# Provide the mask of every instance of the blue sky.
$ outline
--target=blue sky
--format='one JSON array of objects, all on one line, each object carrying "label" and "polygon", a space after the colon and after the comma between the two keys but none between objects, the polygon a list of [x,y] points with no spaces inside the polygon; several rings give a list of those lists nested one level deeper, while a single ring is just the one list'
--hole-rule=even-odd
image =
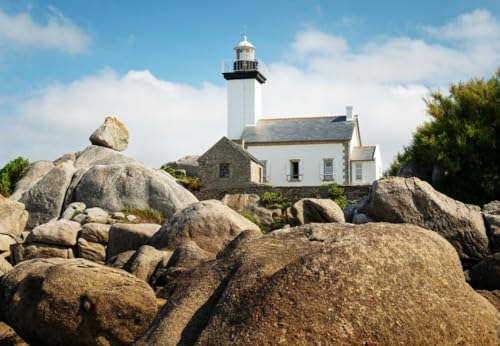
[{"label": "blue sky", "polygon": [[268,65],[270,74],[264,93],[264,113],[271,115],[310,115],[343,113],[345,105],[352,104],[359,112],[365,144],[380,143],[386,166],[400,147],[407,143],[412,130],[426,118],[422,98],[432,90],[446,90],[449,83],[468,78],[491,76],[500,64],[500,0],[471,1],[251,1],[235,7],[234,1],[12,1],[0,0],[0,165],[19,154],[34,159],[54,159],[67,152],[83,149],[90,134],[107,114],[115,114],[127,124],[131,133],[131,143],[128,153],[154,166],[186,154],[200,154],[225,132],[225,85],[220,73],[220,60],[232,58],[232,49],[245,25],[249,39],[257,48],[258,57]]}]

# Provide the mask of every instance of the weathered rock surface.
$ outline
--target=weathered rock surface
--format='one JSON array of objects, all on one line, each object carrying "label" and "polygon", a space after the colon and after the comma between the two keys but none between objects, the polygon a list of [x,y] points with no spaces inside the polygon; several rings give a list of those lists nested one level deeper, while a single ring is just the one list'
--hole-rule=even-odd
[{"label": "weathered rock surface", "polygon": [[48,259],[23,262],[3,277],[0,286],[1,318],[10,325],[30,344],[38,345],[125,345],[133,343],[146,329],[156,313],[156,299],[152,290],[146,283],[125,272],[93,263],[82,259],[69,260]]},{"label": "weathered rock surface", "polygon": [[495,306],[498,311],[500,311],[500,290],[495,290],[491,291],[485,290],[476,290],[477,294],[478,293],[485,298],[494,306]]},{"label": "weathered rock surface", "polygon": [[175,170],[183,170],[185,171],[187,176],[193,177],[197,177],[198,175],[198,167],[199,165],[197,159],[200,157],[197,155],[189,155],[181,158],[177,160],[172,162],[169,162],[165,165],[174,169]]},{"label": "weathered rock surface", "polygon": [[355,224],[363,224],[371,222],[375,221],[374,220],[365,214],[361,213],[355,213],[352,218],[352,223]]},{"label": "weathered rock surface", "polygon": [[28,213],[25,209],[24,203],[23,204],[0,195],[0,233],[10,234],[14,235],[18,235],[23,232],[25,227],[28,220]]},{"label": "weathered rock surface", "polygon": [[260,224],[271,225],[273,221],[273,217],[281,215],[281,209],[268,209],[260,205],[260,196],[256,194],[226,194],[221,201],[223,204],[240,213],[245,212],[251,213],[257,219]]},{"label": "weathered rock surface", "polygon": [[490,247],[493,253],[494,252],[500,252],[500,227],[494,226],[490,226]]},{"label": "weathered rock surface", "polygon": [[105,121],[89,138],[92,144],[106,147],[114,150],[121,151],[125,150],[128,145],[129,135],[128,130],[124,124],[116,117],[108,116],[110,117],[106,117]]},{"label": "weathered rock surface", "polygon": [[469,271],[470,282],[471,286],[477,289],[496,290],[500,290],[500,252],[497,252],[479,263],[473,266]]},{"label": "weathered rock surface", "polygon": [[[73,249],[65,246],[45,244],[46,243],[30,243],[24,245],[20,243],[18,249],[21,253],[21,261],[24,261],[32,259],[49,258],[56,258],[71,259],[75,257]],[[19,254],[16,255],[19,256]]]},{"label": "weathered rock surface", "polygon": [[464,204],[436,191],[427,183],[416,178],[409,178],[389,177],[375,182],[372,187],[369,199],[361,211],[376,220],[395,223],[411,223],[435,231],[444,237],[454,246],[462,260],[479,260],[486,257],[489,253],[488,239],[482,216],[478,207]]},{"label": "weathered rock surface", "polygon": [[331,223],[329,222],[341,223],[345,222],[344,214],[342,210],[333,200],[325,199],[306,198],[298,201],[291,207],[287,211],[291,225],[301,225],[309,223]]},{"label": "weathered rock surface", "polygon": [[111,226],[109,230],[109,238],[107,250],[107,259],[124,252],[131,250],[136,250],[147,243],[155,233],[159,230],[161,226],[154,224],[122,224],[118,223]]},{"label": "weathered rock surface", "polygon": [[0,277],[5,274],[11,270],[12,270],[12,265],[4,258],[0,256]]},{"label": "weathered rock surface", "polygon": [[243,232],[215,261],[206,263],[178,277],[167,298],[167,303],[137,345],[217,344],[248,345],[273,344],[309,344],[313,339],[316,344],[448,344],[495,345],[499,343],[500,315],[493,306],[473,291],[465,281],[458,255],[449,243],[436,234],[413,225],[372,223],[358,226],[347,224],[310,224],[296,228],[276,231],[258,238],[248,237]]},{"label": "weathered rock surface", "polygon": [[0,233],[0,253],[2,253],[10,251],[10,245],[15,244],[16,242],[16,237],[10,234],[4,234]]},{"label": "weathered rock surface", "polygon": [[119,254],[112,257],[106,259],[106,265],[117,269],[123,269],[123,268],[130,259],[135,255],[136,251],[137,250],[130,250],[125,252],[119,253]]},{"label": "weathered rock surface", "polygon": [[99,243],[89,242],[82,238],[78,238],[78,257],[86,259],[99,264],[104,264],[106,260],[106,247]]},{"label": "weathered rock surface", "polygon": [[55,165],[49,161],[36,161],[31,164],[26,172],[21,179],[17,182],[14,190],[9,199],[19,201],[24,193],[30,189],[42,178],[53,169]]},{"label": "weathered rock surface", "polygon": [[93,166],[100,165],[125,164],[140,164],[139,161],[125,155],[112,149],[107,148],[100,146],[91,145],[84,149],[78,156],[75,162],[75,166],[77,170],[81,169],[85,170]]},{"label": "weathered rock surface", "polygon": [[85,222],[90,223],[105,223],[107,222],[109,217],[110,217],[109,213],[101,208],[95,207],[91,208],[89,208],[85,210],[86,217],[85,218]]},{"label": "weathered rock surface", "polygon": [[91,167],[80,179],[73,193],[73,200],[84,202],[88,206],[98,207],[112,211],[119,211],[127,208],[136,209],[154,209],[160,211],[166,218],[198,200],[188,190],[177,184],[176,180],[166,173],[159,170],[155,170],[139,164],[116,164],[114,165],[100,165]]},{"label": "weathered rock surface", "polygon": [[251,230],[260,231],[259,227],[242,216],[235,211],[216,200],[206,200],[191,205],[175,214],[168,223],[164,224],[151,240],[149,244],[159,249],[166,250],[173,250],[178,247],[191,241],[197,244],[201,249],[214,254],[218,253],[223,248],[240,233],[245,230]]},{"label": "weathered rock surface", "polygon": [[79,202],[73,202],[67,206],[61,216],[62,219],[72,220],[74,216],[75,216],[84,212],[86,208],[86,204]]},{"label": "weathered rock surface", "polygon": [[5,346],[29,346],[28,344],[24,342],[20,336],[9,326],[3,322],[0,322],[0,345]]},{"label": "weathered rock surface", "polygon": [[123,269],[140,279],[149,282],[151,277],[155,271],[159,263],[163,260],[168,261],[173,252],[161,251],[158,250],[153,247],[146,245],[142,245],[136,252],[125,265]]},{"label": "weathered rock surface", "polygon": [[109,238],[109,230],[111,225],[95,223],[89,223],[82,225],[80,237],[88,241],[88,242],[92,242],[104,244],[108,244]]},{"label": "weathered rock surface", "polygon": [[29,213],[29,217],[27,227],[31,229],[39,225],[46,223],[51,220],[59,217],[64,201],[65,195],[75,169],[71,161],[67,161],[56,166],[35,184],[31,189],[24,193],[20,200],[25,205],[26,209]]},{"label": "weathered rock surface", "polygon": [[35,227],[29,234],[26,240],[26,243],[30,243],[34,242],[57,245],[66,246],[70,247],[76,245],[78,235],[81,225],[77,222],[61,219],[54,222],[45,224]]}]

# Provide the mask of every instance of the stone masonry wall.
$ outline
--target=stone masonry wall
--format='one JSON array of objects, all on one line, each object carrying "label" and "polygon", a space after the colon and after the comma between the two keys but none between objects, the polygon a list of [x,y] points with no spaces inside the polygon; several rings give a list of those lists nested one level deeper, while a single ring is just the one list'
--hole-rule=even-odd
[{"label": "stone masonry wall", "polygon": [[[256,185],[243,188],[230,188],[204,189],[194,193],[199,200],[216,199],[222,199],[225,194],[256,194],[260,195],[267,191],[277,191],[281,192],[293,202],[303,198],[328,198],[327,186],[311,187],[274,187],[266,185]],[[363,185],[361,186],[343,186],[348,200],[352,203],[367,195],[370,189],[371,185]]]}]

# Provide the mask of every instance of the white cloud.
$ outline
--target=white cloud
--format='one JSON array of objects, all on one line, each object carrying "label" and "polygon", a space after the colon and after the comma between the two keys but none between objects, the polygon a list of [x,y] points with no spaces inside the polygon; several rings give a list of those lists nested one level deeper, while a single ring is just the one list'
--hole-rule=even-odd
[{"label": "white cloud", "polygon": [[59,11],[51,7],[51,13],[46,24],[37,23],[29,13],[22,13],[15,15],[9,15],[0,8],[0,44],[10,44],[23,47],[43,48],[59,50],[74,54],[84,52],[87,48],[90,42],[90,37],[74,24]]},{"label": "white cloud", "polygon": [[153,166],[158,166],[170,159],[192,153],[202,153],[225,133],[225,90],[209,84],[196,88],[188,85],[176,84],[160,80],[147,71],[131,71],[124,76],[119,76],[112,71],[105,71],[97,75],[87,77],[69,84],[58,84],[47,87],[23,102],[13,118],[3,127],[0,139],[0,162],[6,162],[19,154],[28,156],[30,160],[47,159],[52,160],[65,153],[81,150],[90,144],[87,137],[103,122],[105,115],[116,115],[126,124],[130,133],[130,143],[126,153]]},{"label": "white cloud", "polygon": [[[430,42],[425,38],[396,37],[367,43],[355,52],[343,37],[309,29],[299,33],[289,47],[295,54],[295,59],[269,64],[269,76],[264,88],[264,114],[274,116],[342,114],[346,105],[353,105],[360,118],[364,144],[380,144],[385,164],[389,164],[396,152],[409,142],[411,134],[426,118],[423,99],[431,90],[447,91],[449,83],[474,77],[487,77],[493,74],[500,59],[500,49],[494,45],[481,50],[469,51],[450,43],[451,37],[441,36],[442,43]],[[160,80],[147,71],[131,71],[122,77],[110,70],[67,84],[58,84],[47,86],[18,104],[9,122],[1,125],[0,148],[0,164],[21,153],[32,159],[54,159],[66,152],[80,150],[88,144],[87,138],[108,114],[114,114],[124,121],[130,130],[131,141],[127,154],[138,158],[153,166],[158,166],[167,161],[188,154],[201,154],[225,133],[226,90],[208,83],[198,87]],[[491,31],[482,33],[492,41],[500,42],[500,34],[494,30],[498,19],[479,11]],[[461,25],[464,40],[475,35]],[[463,15],[440,29],[460,23]]]}]

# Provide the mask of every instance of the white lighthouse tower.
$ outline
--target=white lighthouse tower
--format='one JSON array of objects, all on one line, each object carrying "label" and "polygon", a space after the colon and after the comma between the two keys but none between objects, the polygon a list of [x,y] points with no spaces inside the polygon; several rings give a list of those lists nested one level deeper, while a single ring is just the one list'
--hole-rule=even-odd
[{"label": "white lighthouse tower", "polygon": [[242,40],[235,48],[235,59],[232,63],[223,65],[223,76],[227,80],[228,96],[228,106],[227,137],[230,139],[240,139],[243,130],[245,126],[255,126],[257,122],[262,116],[262,98],[261,85],[267,80],[262,73],[262,69],[255,57],[255,48],[247,39],[245,34]]}]

